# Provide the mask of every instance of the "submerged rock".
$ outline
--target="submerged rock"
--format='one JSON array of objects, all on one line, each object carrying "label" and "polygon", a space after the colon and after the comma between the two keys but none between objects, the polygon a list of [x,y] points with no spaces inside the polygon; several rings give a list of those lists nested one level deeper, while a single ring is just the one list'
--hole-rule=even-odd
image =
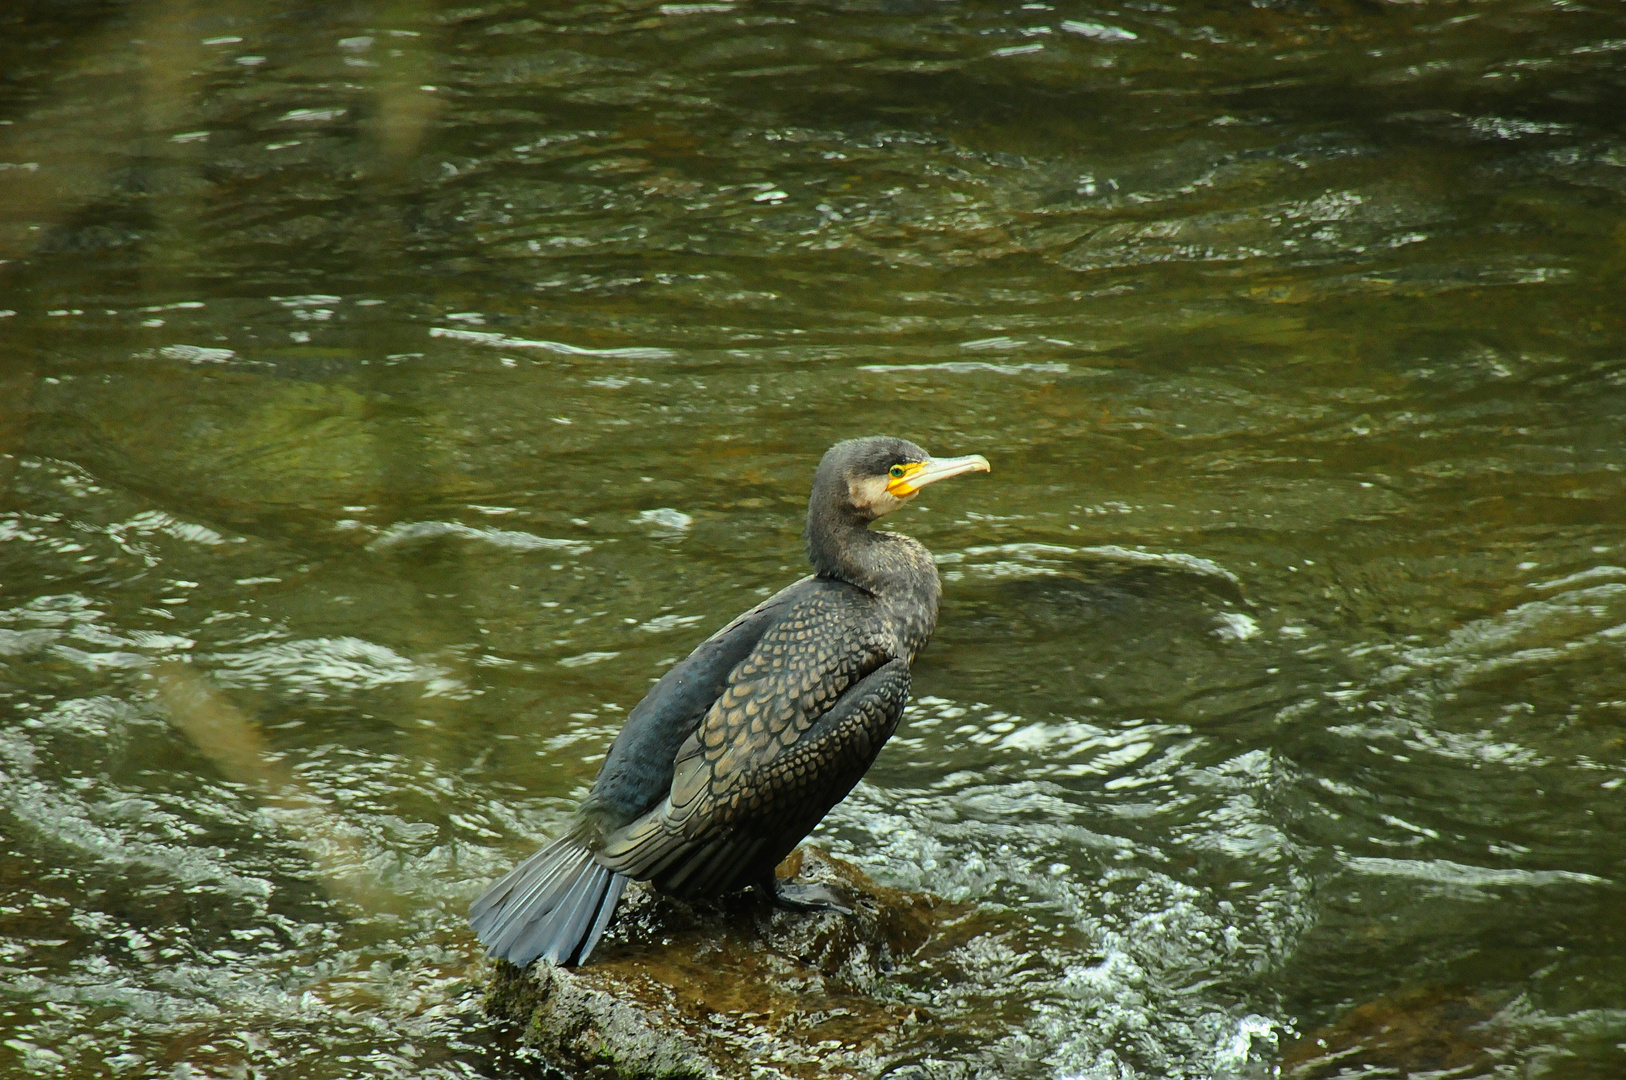
[{"label": "submerged rock", "polygon": [[1477,1076],[1493,1068],[1496,1033],[1489,1027],[1497,1008],[1485,995],[1436,985],[1410,987],[1355,1007],[1329,1026],[1313,1031],[1284,1050],[1280,1073],[1292,1080],[1320,1080],[1337,1076]]},{"label": "submerged rock", "polygon": [[930,896],[885,888],[817,848],[803,847],[779,867],[778,875],[834,886],[851,899],[855,914],[793,912],[770,907],[751,891],[715,903],[686,904],[637,885],[630,887],[612,926],[587,965],[572,970],[541,963],[527,970],[500,961],[487,1000],[490,1010],[524,1026],[523,1040],[574,1074],[636,1080],[661,1077],[873,1077],[910,1061],[929,1067],[946,1048],[932,1045],[942,1034],[930,1015],[929,996],[898,976],[930,956],[940,956],[973,936],[973,909]]}]

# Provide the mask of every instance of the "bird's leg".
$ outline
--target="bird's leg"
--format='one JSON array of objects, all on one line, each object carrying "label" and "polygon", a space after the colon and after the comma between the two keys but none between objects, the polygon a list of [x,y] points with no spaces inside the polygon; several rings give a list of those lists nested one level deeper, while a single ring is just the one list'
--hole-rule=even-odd
[{"label": "bird's leg", "polygon": [[797,882],[793,880],[782,880],[771,874],[758,884],[757,888],[775,906],[789,910],[806,912],[833,911],[843,915],[853,915],[854,911],[851,900],[841,891],[822,884]]}]

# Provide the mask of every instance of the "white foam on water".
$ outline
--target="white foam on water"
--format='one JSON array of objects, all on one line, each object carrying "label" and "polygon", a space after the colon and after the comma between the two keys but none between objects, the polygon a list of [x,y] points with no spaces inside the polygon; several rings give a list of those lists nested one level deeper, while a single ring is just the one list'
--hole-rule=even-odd
[{"label": "white foam on water", "polygon": [[496,547],[522,551],[540,550],[565,552],[576,556],[592,550],[591,545],[580,541],[540,536],[524,531],[474,527],[455,522],[437,521],[400,522],[387,528],[368,544],[369,550],[379,550],[395,546],[445,538],[479,541]]},{"label": "white foam on water", "polygon": [[689,626],[701,621],[703,616],[696,615],[688,616],[676,614],[669,614],[654,617],[637,625],[636,630],[653,633],[663,633]]},{"label": "white foam on water", "polygon": [[652,524],[671,531],[686,531],[692,526],[693,520],[692,516],[672,508],[664,507],[641,511],[637,518],[632,520],[636,524]]},{"label": "white foam on water", "polygon": [[933,373],[966,374],[989,373],[1003,375],[1042,374],[1067,374],[1071,369],[1066,362],[997,363],[982,361],[949,361],[936,363],[910,364],[882,364],[862,365],[857,370],[874,373]]},{"label": "white foam on water", "polygon": [[221,348],[205,347],[183,344],[162,347],[159,351],[160,355],[172,359],[183,360],[193,363],[224,363],[237,356],[234,350]]},{"label": "white foam on water", "polygon": [[1533,870],[1471,866],[1440,859],[1420,860],[1368,857],[1346,857],[1344,863],[1351,871],[1370,875],[1403,877],[1449,885],[1472,887],[1525,886],[1538,887],[1562,884],[1578,884],[1589,885],[1608,884],[1607,879],[1580,872],[1557,870]]},{"label": "white foam on water", "polygon": [[[1062,718],[1031,721],[984,704],[927,696],[912,704],[895,738],[910,770],[940,777],[924,789],[886,787],[881,776],[866,780],[833,812],[822,834],[882,882],[1000,911],[1003,930],[980,935],[944,958],[931,983],[937,1008],[994,1016],[1010,993],[1020,993],[1027,1015],[979,1050],[968,1075],[1012,1075],[1040,1063],[1056,1077],[1111,1077],[1117,1080],[1203,1080],[1268,1074],[1276,1031],[1286,1029],[1268,979],[1291,955],[1317,914],[1311,852],[1277,827],[1270,805],[1298,781],[1297,771],[1266,751],[1245,752],[1211,765],[1187,760],[1203,741],[1185,727],[1148,722],[1113,727]],[[1204,864],[1227,867],[1203,878],[1233,878],[1229,887],[1186,881],[1178,869],[1199,853]],[[1137,781],[1114,789],[1096,780],[1064,783],[1055,778],[1093,773]],[[934,732],[929,742],[911,737],[917,730]]]},{"label": "white foam on water", "polygon": [[141,629],[124,629],[111,624],[106,614],[91,599],[79,594],[61,594],[37,597],[18,607],[0,610],[0,627],[26,625],[32,629],[0,629],[0,655],[27,656],[43,653],[90,671],[145,668],[155,659],[174,658],[194,648],[197,640],[184,635]]},{"label": "white foam on water", "polygon": [[633,347],[598,349],[575,346],[559,342],[517,338],[495,333],[456,328],[434,327],[429,332],[431,337],[459,340],[495,347],[519,349],[538,349],[568,355],[639,360],[661,360],[674,358],[677,354],[669,349],[649,347]]},{"label": "white foam on water", "polygon": [[1252,617],[1240,612],[1221,612],[1215,616],[1220,625],[1213,633],[1225,639],[1237,641],[1246,641],[1258,636],[1261,632],[1259,625]]},{"label": "white foam on water", "polygon": [[286,641],[237,652],[213,652],[204,657],[218,681],[225,685],[278,690],[282,693],[320,700],[374,690],[391,685],[420,683],[426,695],[447,694],[454,696],[465,689],[461,681],[450,677],[445,668],[408,659],[386,646],[351,636]]},{"label": "white foam on water", "polygon": [[992,566],[1005,568],[991,572],[998,576],[1018,572],[1015,568],[1025,564],[1033,566],[1028,573],[1043,574],[1045,567],[1054,567],[1064,560],[1082,556],[1097,559],[1147,566],[1157,566],[1225,580],[1240,587],[1242,581],[1237,575],[1212,560],[1183,553],[1150,552],[1110,545],[1080,547],[1030,542],[1018,542],[1005,544],[967,547],[962,555],[979,559],[992,555],[1004,555],[1018,562],[998,561],[993,563],[967,564],[968,569]]},{"label": "white foam on water", "polygon": [[1138,40],[1138,35],[1133,32],[1111,25],[1081,20],[1063,20],[1059,25],[1062,31],[1106,42],[1124,42]]},{"label": "white foam on water", "polygon": [[556,663],[560,666],[571,668],[587,666],[610,660],[620,655],[619,651],[593,651],[556,660]]}]

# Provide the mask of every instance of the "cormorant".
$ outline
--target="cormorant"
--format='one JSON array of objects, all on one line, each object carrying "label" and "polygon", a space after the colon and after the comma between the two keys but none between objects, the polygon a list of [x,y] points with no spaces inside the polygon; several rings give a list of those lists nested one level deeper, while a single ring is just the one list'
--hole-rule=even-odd
[{"label": "cormorant", "polygon": [[774,868],[861,779],[898,723],[910,690],[909,666],[935,629],[941,590],[933,558],[922,544],[901,534],[870,531],[870,523],[907,503],[927,484],[990,466],[982,455],[934,459],[915,443],[886,436],[840,441],[824,454],[813,480],[805,536],[813,572],[730,622],[664,675],[629,715],[568,832],[497,880],[470,908],[470,922],[490,954],[523,966],[541,956],[569,966],[585,961],[604,932],[628,879],[649,881],[660,891],[688,899],[713,897],[750,885],[759,886],[784,907],[846,909],[829,889],[774,881]]}]

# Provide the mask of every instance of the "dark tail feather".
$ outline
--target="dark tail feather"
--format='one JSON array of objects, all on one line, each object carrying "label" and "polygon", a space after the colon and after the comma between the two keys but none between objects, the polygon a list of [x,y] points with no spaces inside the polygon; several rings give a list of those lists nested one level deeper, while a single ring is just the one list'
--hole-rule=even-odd
[{"label": "dark tail feather", "polygon": [[610,888],[600,901],[600,910],[590,926],[583,945],[578,953],[567,959],[567,963],[573,966],[584,962],[604,932],[612,916],[628,880],[626,876],[617,873],[612,875]]},{"label": "dark tail feather", "polygon": [[470,908],[470,923],[490,954],[524,967],[541,955],[555,963],[578,964],[586,961],[605,929],[628,879],[600,865],[579,838],[569,835],[534,853],[488,889]]}]

